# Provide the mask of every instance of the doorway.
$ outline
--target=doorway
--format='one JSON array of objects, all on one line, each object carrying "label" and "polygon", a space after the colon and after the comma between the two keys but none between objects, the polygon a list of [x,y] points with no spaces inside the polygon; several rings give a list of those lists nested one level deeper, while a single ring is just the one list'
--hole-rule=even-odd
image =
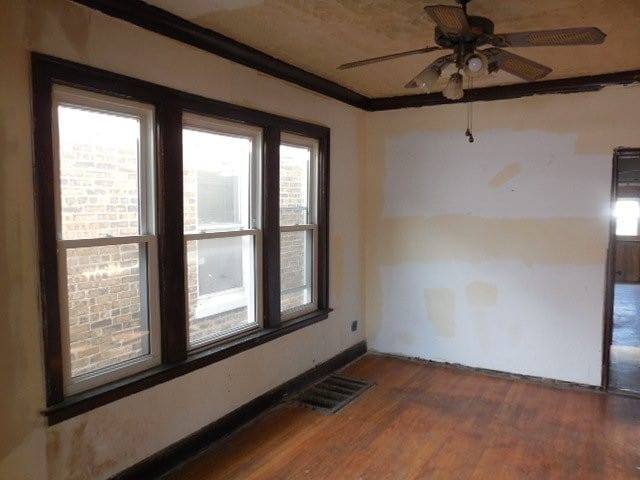
[{"label": "doorway", "polygon": [[607,282],[605,333],[603,381],[604,386],[611,390],[640,394],[640,149],[625,149],[616,149],[613,160],[613,175],[612,196],[613,216],[611,225]]}]

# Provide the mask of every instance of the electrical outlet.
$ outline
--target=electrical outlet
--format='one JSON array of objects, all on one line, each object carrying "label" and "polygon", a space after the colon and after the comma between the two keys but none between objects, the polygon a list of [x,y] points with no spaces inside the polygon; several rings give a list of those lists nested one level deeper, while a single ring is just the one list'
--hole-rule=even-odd
[{"label": "electrical outlet", "polygon": [[353,332],[357,331],[358,326],[358,322],[357,320],[353,320],[351,324],[351,331]]}]

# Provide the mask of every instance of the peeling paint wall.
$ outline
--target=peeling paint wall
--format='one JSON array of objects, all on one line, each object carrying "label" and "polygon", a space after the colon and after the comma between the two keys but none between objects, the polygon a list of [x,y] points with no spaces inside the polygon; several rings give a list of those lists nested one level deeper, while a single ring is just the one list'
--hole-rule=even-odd
[{"label": "peeling paint wall", "polygon": [[372,113],[367,117],[365,158],[361,158],[361,173],[365,179],[363,193],[363,233],[366,240],[362,270],[369,346],[376,350],[471,366],[599,385],[602,342],[605,262],[607,245],[612,153],[615,146],[639,146],[640,119],[637,114],[640,91],[637,87],[617,87],[594,93],[546,96],[476,104],[474,108],[475,143],[469,144],[464,136],[466,109],[461,105]]},{"label": "peeling paint wall", "polygon": [[[612,148],[620,145],[639,146],[640,119],[637,115],[639,88],[611,88],[597,93],[542,97],[477,104],[475,108],[476,143],[469,145],[464,136],[465,107],[458,105],[368,114],[65,0],[2,0],[0,51],[7,66],[0,78],[0,370],[8,394],[0,397],[0,479],[104,479],[165,447],[263,393],[363,339],[363,328],[371,347],[382,351],[592,384],[599,384],[607,223]],[[39,412],[44,404],[36,240],[32,176],[29,56],[31,49],[198,94],[331,126],[331,303],[335,310],[329,320],[48,428]],[[360,320],[361,329],[353,334],[349,328],[352,320]]]},{"label": "peeling paint wall", "polygon": [[[273,78],[65,0],[0,0],[0,50],[5,68],[0,75],[0,323],[0,367],[4,388],[0,401],[0,478],[15,480],[102,479],[124,469],[184,437],[274,387],[324,361],[363,339],[363,329],[351,333],[351,321],[362,320],[359,261],[358,188],[357,177],[362,113],[343,104]],[[37,250],[32,177],[30,65],[31,50],[72,60],[201,95],[329,126],[332,130],[331,149],[331,228],[331,306],[335,309],[329,319],[223,361],[48,428],[40,413],[45,403],[38,289]]]}]

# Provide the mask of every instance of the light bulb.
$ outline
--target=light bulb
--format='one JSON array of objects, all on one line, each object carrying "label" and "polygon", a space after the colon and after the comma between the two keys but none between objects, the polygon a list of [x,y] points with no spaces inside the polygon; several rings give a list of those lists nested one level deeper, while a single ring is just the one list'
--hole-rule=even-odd
[{"label": "light bulb", "polygon": [[467,76],[474,78],[478,77],[484,74],[488,69],[488,61],[485,55],[478,51],[474,53],[469,54],[464,60],[464,71]]},{"label": "light bulb", "polygon": [[464,94],[463,87],[463,76],[459,73],[455,73],[451,75],[451,76],[443,92],[444,97],[451,100],[458,100],[462,98]]},{"label": "light bulb", "polygon": [[467,65],[470,71],[473,72],[479,72],[482,68],[483,65],[481,60],[477,57],[473,57],[468,61]]}]

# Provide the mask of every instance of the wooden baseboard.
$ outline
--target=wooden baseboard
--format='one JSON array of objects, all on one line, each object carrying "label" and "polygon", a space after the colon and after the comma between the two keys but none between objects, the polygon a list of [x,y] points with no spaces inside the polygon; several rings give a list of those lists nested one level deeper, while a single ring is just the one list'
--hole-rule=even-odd
[{"label": "wooden baseboard", "polygon": [[501,371],[468,366],[460,364],[424,359],[417,357],[411,357],[398,354],[392,354],[375,351],[369,351],[369,354],[401,359],[460,371],[464,371],[478,374],[507,379],[525,381],[531,383],[535,383],[559,389],[568,389],[593,392],[598,393],[606,393],[606,390],[600,386],[585,384],[542,377],[514,373]]},{"label": "wooden baseboard", "polygon": [[367,352],[366,342],[362,341],[328,360],[245,404],[237,409],[179,441],[112,477],[112,480],[132,480],[155,479],[180,464],[207,448],[213,443],[225,437],[279,403],[286,397],[327,375],[343,367]]}]

